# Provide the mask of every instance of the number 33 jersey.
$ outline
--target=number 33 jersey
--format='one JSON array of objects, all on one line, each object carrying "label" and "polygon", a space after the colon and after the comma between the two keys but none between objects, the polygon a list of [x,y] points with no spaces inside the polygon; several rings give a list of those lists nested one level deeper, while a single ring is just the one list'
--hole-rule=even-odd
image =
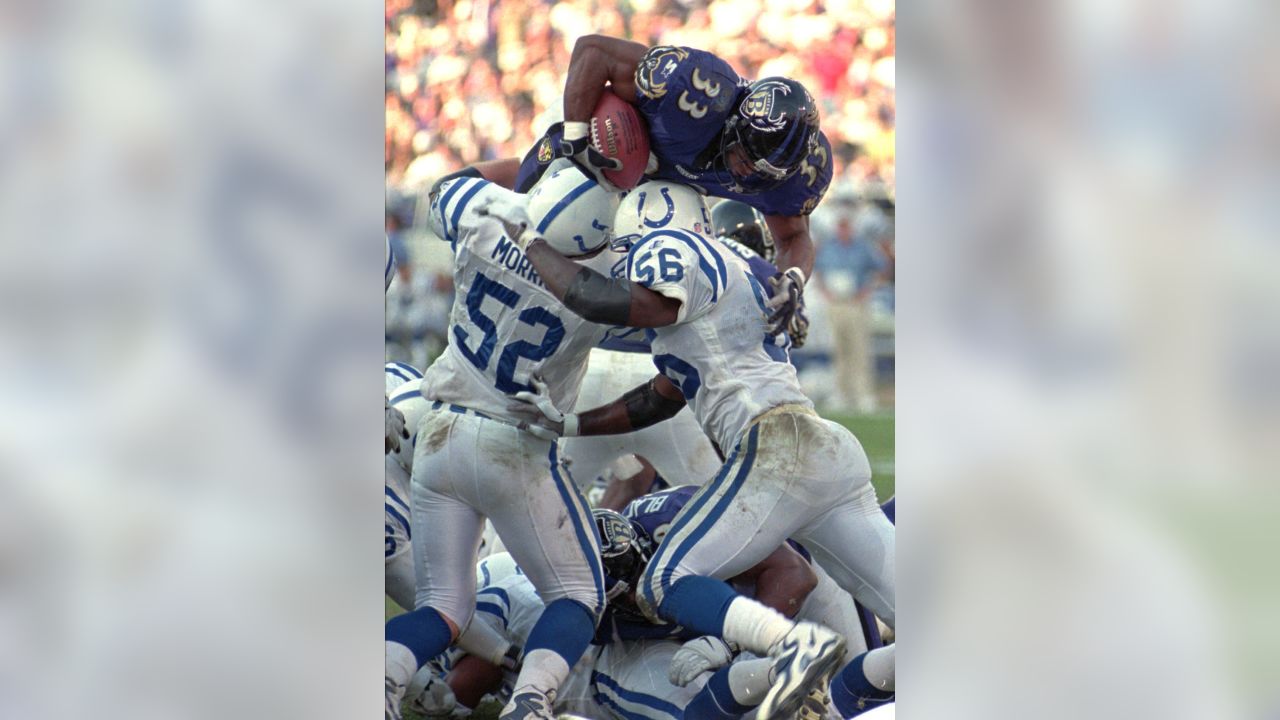
[{"label": "number 33 jersey", "polygon": [[[477,215],[474,210],[493,198],[524,197],[480,178],[462,178],[444,183],[430,212],[432,228],[454,248],[454,299],[448,330],[448,347],[425,372],[422,384],[425,397],[473,409],[500,421],[535,420],[541,416],[531,406],[513,397],[519,391],[534,391],[529,379],[536,374],[545,381],[555,407],[568,412],[575,404],[590,349],[600,341],[608,327],[589,322],[563,307],[546,288],[524,253],[505,234],[499,222]],[[585,265],[605,272],[621,255],[606,249]]]},{"label": "number 33 jersey", "polygon": [[649,49],[638,64],[635,75],[637,97],[636,106],[648,124],[651,149],[659,161],[659,169],[649,177],[698,186],[712,196],[742,201],[768,215],[791,216],[809,215],[823,197],[832,179],[831,146],[825,135],[820,132],[818,145],[802,164],[799,172],[777,188],[757,194],[744,194],[722,183],[724,177],[705,170],[704,163],[719,150],[720,134],[727,120],[746,98],[749,81],[739,76],[726,61],[711,53],[690,47],[656,46]]},{"label": "number 33 jersey", "polygon": [[629,248],[626,267],[627,279],[681,303],[676,323],[655,329],[651,345],[656,368],[680,389],[705,432],[726,452],[737,444],[737,437],[752,419],[771,408],[785,403],[813,407],[802,392],[794,369],[785,352],[767,333],[766,291],[745,262],[719,242],[690,230],[664,229],[651,232]]}]

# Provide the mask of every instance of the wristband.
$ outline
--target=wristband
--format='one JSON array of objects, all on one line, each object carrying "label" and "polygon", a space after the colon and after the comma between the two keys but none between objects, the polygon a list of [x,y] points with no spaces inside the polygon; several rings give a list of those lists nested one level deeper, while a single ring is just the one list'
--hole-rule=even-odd
[{"label": "wristband", "polygon": [[566,142],[571,142],[588,137],[590,127],[588,122],[578,121],[565,121],[562,126],[563,138]]},{"label": "wristband", "polygon": [[579,429],[579,416],[575,413],[571,413],[564,416],[562,436],[577,436]]}]

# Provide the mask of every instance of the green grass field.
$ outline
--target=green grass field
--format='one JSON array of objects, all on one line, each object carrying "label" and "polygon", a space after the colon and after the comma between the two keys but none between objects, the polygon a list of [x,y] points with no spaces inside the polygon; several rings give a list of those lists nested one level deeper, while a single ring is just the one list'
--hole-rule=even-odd
[{"label": "green grass field", "polygon": [[[872,466],[873,476],[872,482],[882,503],[895,494],[895,434],[894,415],[890,413],[867,415],[851,415],[827,412],[824,416],[843,425],[856,435],[867,453]],[[475,720],[496,720],[501,707],[496,703],[482,705],[470,716]],[[385,598],[385,607],[387,620],[404,611],[389,598]],[[405,711],[406,720],[420,720],[418,715]]]}]

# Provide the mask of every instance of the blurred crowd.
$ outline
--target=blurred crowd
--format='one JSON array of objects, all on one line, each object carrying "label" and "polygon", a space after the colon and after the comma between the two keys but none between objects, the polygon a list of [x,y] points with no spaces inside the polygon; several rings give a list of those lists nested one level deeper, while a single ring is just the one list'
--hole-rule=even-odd
[{"label": "blurred crowd", "polygon": [[579,36],[594,32],[623,37],[648,45],[671,44],[702,48],[725,58],[744,78],[784,75],[801,80],[821,104],[822,126],[836,151],[836,185],[879,179],[892,186],[894,162],[894,1],[890,0],[716,0],[710,2],[666,0],[567,0],[559,2],[484,0],[386,0],[386,167],[389,186],[410,188],[475,161],[523,155],[537,139],[538,116],[560,101],[572,46]]},{"label": "blurred crowd", "polygon": [[820,104],[822,127],[834,149],[832,186],[811,220],[819,260],[807,299],[814,322],[809,345],[795,356],[812,391],[830,406],[866,412],[892,401],[893,347],[893,246],[895,1],[891,0],[578,0],[512,2],[499,0],[387,0],[385,21],[387,229],[402,265],[387,300],[388,357],[423,366],[443,347],[452,288],[448,262],[434,257],[414,213],[420,191],[437,178],[475,161],[524,156],[559,108],[573,43],[585,33],[604,33],[649,45],[670,44],[703,48],[725,59],[745,78],[785,75],[802,81]]}]

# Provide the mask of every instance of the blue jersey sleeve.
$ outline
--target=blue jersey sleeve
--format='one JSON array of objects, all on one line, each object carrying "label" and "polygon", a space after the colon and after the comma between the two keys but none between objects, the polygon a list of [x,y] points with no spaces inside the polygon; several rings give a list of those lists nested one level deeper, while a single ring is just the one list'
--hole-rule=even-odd
[{"label": "blue jersey sleeve", "polygon": [[688,47],[654,46],[644,55],[636,69],[637,108],[649,125],[650,147],[660,160],[671,164],[692,165],[695,159],[719,134],[746,83],[725,61],[710,53]]},{"label": "blue jersey sleeve", "polygon": [[518,171],[514,189],[518,193],[528,193],[546,172],[549,166],[556,158],[555,148],[558,147],[563,137],[563,124],[558,122],[553,124],[525,155]]},{"label": "blue jersey sleeve", "polygon": [[685,485],[649,494],[631,501],[623,511],[624,516],[636,522],[656,543],[660,543],[664,537],[676,515],[696,492],[698,487],[690,485]]}]

